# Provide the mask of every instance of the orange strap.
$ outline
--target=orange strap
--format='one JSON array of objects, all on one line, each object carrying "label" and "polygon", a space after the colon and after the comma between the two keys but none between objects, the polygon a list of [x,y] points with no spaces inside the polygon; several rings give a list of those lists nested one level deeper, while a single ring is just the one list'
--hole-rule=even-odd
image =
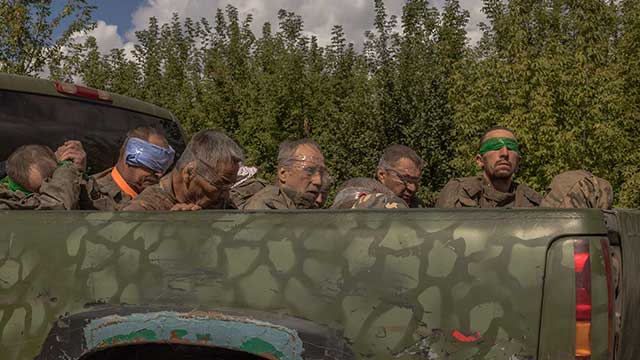
[{"label": "orange strap", "polygon": [[115,166],[114,166],[111,172],[111,175],[113,179],[120,189],[133,198],[135,198],[138,194],[137,192],[132,189],[129,185],[123,178]]}]

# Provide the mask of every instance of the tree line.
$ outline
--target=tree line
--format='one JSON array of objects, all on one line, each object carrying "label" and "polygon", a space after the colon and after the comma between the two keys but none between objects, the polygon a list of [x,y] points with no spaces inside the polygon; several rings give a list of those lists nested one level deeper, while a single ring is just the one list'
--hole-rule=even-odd
[{"label": "tree line", "polygon": [[[338,184],[351,177],[372,176],[383,148],[394,143],[407,144],[426,160],[420,195],[429,204],[450,178],[478,173],[473,160],[481,132],[494,124],[513,128],[525,155],[516,179],[543,193],[553,176],[568,169],[585,169],[609,180],[615,189],[617,207],[640,207],[640,146],[634,143],[640,134],[640,2],[633,0],[483,0],[483,9],[488,21],[480,25],[483,36],[477,44],[470,44],[466,30],[470,14],[455,0],[447,0],[439,10],[426,0],[407,0],[399,18],[389,15],[382,0],[374,0],[373,30],[365,33],[362,51],[346,38],[342,26],[334,25],[330,44],[321,47],[316,37],[305,34],[303,18],[286,10],[278,11],[278,24],[265,23],[259,35],[252,31],[252,15],[241,17],[236,7],[218,8],[212,20],[174,17],[171,22],[161,25],[151,17],[146,29],[136,32],[137,43],[130,59],[123,49],[113,49],[106,55],[100,52],[94,37],[82,43],[73,42],[73,32],[91,28],[91,7],[82,0],[69,0],[64,12],[53,18],[46,2],[17,2],[10,7],[0,4],[0,71],[38,76],[45,69],[51,79],[69,81],[76,79],[87,85],[144,100],[172,110],[189,134],[208,127],[222,128],[244,146],[249,162],[259,167],[267,178],[274,177],[278,144],[284,140],[311,136],[322,146],[330,172]],[[60,36],[37,27],[58,27],[60,17],[74,20]],[[38,23],[38,11],[50,13]]]}]

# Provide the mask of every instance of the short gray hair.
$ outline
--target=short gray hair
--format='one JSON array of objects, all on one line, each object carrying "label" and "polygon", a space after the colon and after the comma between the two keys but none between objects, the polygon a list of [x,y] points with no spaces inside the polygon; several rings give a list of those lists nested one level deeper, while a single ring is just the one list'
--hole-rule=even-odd
[{"label": "short gray hair", "polygon": [[213,170],[215,171],[221,164],[230,163],[237,163],[244,162],[244,153],[241,147],[233,140],[220,130],[207,129],[199,132],[193,136],[176,165],[177,170],[183,170],[189,163],[196,162],[196,167],[201,168],[201,173],[208,174]]},{"label": "short gray hair", "polygon": [[286,141],[282,142],[279,146],[278,159],[278,167],[285,167],[290,163],[294,156],[296,151],[299,147],[304,145],[309,146],[315,149],[321,153],[321,149],[317,142],[311,139],[307,138],[302,139],[293,141]]},{"label": "short gray hair", "polygon": [[388,146],[383,152],[383,155],[379,161],[378,168],[387,169],[394,166],[400,159],[405,158],[411,160],[421,171],[424,166],[424,161],[414,150],[407,146],[398,144]]},{"label": "short gray hair", "polygon": [[9,157],[6,165],[7,175],[16,183],[24,187],[28,187],[29,183],[29,176],[31,171],[35,170],[39,171],[43,178],[47,178],[51,176],[57,167],[57,163],[55,154],[48,146],[33,144],[31,145],[24,145],[15,150]]}]

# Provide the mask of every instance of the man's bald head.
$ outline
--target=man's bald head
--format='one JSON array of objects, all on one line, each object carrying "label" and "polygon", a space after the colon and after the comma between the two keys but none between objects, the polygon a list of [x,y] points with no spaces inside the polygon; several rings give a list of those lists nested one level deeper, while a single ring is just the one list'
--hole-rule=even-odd
[{"label": "man's bald head", "polygon": [[9,157],[7,161],[7,175],[15,182],[27,190],[34,192],[38,191],[45,179],[49,178],[53,173],[57,166],[56,158],[54,153],[49,147],[42,145],[23,145],[14,151]]}]

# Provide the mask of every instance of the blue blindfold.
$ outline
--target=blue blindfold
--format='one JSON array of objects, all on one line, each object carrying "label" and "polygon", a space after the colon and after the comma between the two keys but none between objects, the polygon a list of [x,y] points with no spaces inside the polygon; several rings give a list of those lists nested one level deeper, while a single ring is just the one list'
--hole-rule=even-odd
[{"label": "blue blindfold", "polygon": [[130,138],[127,142],[125,150],[125,160],[128,165],[147,168],[156,173],[165,173],[173,163],[175,155],[175,151],[171,147],[165,148],[158,146],[137,138]]}]

